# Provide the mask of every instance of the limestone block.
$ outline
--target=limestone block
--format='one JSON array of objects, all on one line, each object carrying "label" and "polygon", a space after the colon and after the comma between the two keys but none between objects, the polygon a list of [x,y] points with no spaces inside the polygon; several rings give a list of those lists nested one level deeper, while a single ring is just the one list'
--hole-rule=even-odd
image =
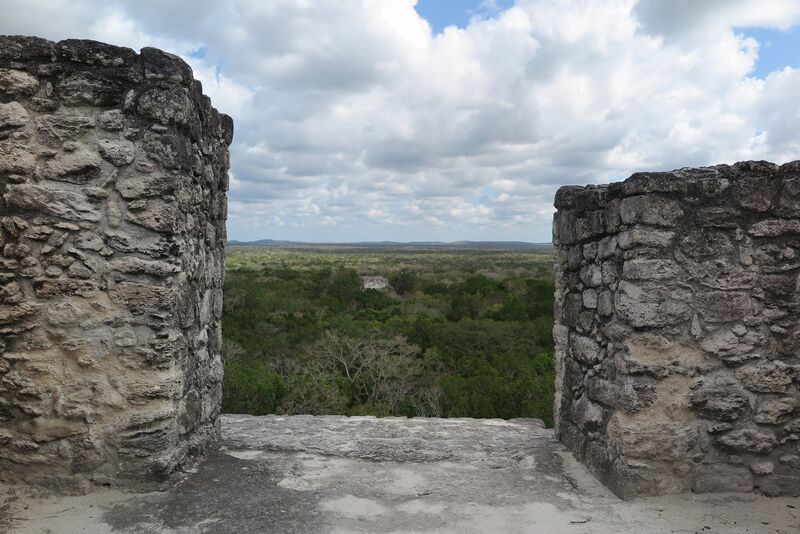
[{"label": "limestone block", "polygon": [[102,139],[97,142],[100,155],[108,161],[117,166],[127,165],[133,162],[135,145],[131,142],[124,139],[120,140]]},{"label": "limestone block", "polygon": [[661,460],[675,460],[683,458],[696,444],[698,440],[698,430],[695,424],[685,424],[653,420],[643,417],[629,417],[618,414],[614,414],[609,422],[607,431],[609,437],[620,455],[627,457]]},{"label": "limestone block", "polygon": [[36,240],[47,240],[54,230],[48,226],[41,225],[39,226],[35,226],[26,231],[24,235],[26,238]]},{"label": "limestone block", "polygon": [[712,259],[717,260],[724,258],[734,253],[736,248],[729,234],[725,232],[721,231],[703,229],[688,234],[681,239],[679,247],[681,254],[696,260]]},{"label": "limestone block", "polygon": [[750,290],[754,288],[756,278],[755,273],[742,267],[737,263],[724,258],[712,260],[695,262],[688,260],[677,250],[675,254],[676,259],[687,273],[703,287],[724,290]]},{"label": "limestone block", "polygon": [[109,291],[109,296],[113,302],[126,304],[136,310],[159,309],[167,309],[172,307],[175,298],[174,291],[168,287],[127,281],[114,285]]},{"label": "limestone block", "polygon": [[693,487],[693,491],[700,493],[743,492],[749,492],[753,490],[754,484],[753,476],[747,468],[724,464],[716,463],[718,464],[703,464],[698,467],[695,472]]},{"label": "limestone block", "polygon": [[0,68],[0,91],[13,95],[31,95],[35,93],[39,87],[39,83],[38,79],[22,70],[14,69]]},{"label": "limestone block", "polygon": [[578,245],[569,248],[568,259],[568,268],[571,270],[577,270],[584,264],[583,259],[582,246]]},{"label": "limestone block", "polygon": [[640,412],[647,407],[652,404],[656,396],[652,389],[640,388],[642,389],[634,389],[628,386],[622,386],[607,380],[597,377],[591,377],[588,382],[587,394],[589,398],[597,402],[626,414],[634,414]]},{"label": "limestone block", "polygon": [[785,397],[778,399],[765,400],[758,405],[754,418],[755,422],[763,424],[779,424],[788,421],[792,415],[796,411],[800,410],[800,400],[790,397]]},{"label": "limestone block", "polygon": [[652,247],[666,247],[670,245],[675,235],[674,231],[662,230],[648,227],[636,226],[617,235],[617,241],[620,248],[624,249],[628,249],[639,246]]},{"label": "limestone block", "polygon": [[103,129],[110,131],[118,131],[123,129],[124,125],[124,114],[119,110],[110,110],[102,113],[98,116],[97,121],[98,125]]},{"label": "limestone block", "polygon": [[759,479],[759,489],[764,495],[771,496],[783,496],[796,497],[800,496],[800,476],[780,475],[773,475]]},{"label": "limestone block", "polygon": [[598,312],[601,316],[606,317],[610,316],[614,313],[613,296],[611,291],[604,291],[598,295],[597,308]]},{"label": "limestone block", "polygon": [[760,246],[754,251],[754,260],[766,272],[778,272],[794,270],[800,267],[800,264],[797,251],[794,248],[780,245],[771,244],[767,243]]},{"label": "limestone block", "polygon": [[760,353],[754,351],[754,347],[752,345],[745,343],[734,333],[732,329],[723,327],[713,330],[701,337],[699,345],[704,350],[715,355],[727,364],[738,364],[761,357]]},{"label": "limestone block", "polygon": [[577,401],[573,403],[570,409],[571,413],[570,417],[580,429],[589,428],[596,428],[603,423],[604,415],[604,411],[601,406],[591,401],[585,396],[581,396]]},{"label": "limestone block", "polygon": [[592,261],[597,257],[598,247],[597,243],[588,243],[583,246],[583,257],[588,261]]},{"label": "limestone block", "polygon": [[155,260],[146,260],[135,257],[123,257],[125,258],[114,259],[109,262],[109,266],[115,270],[126,273],[140,273],[163,277],[179,272],[180,267],[171,263]]},{"label": "limestone block", "polygon": [[692,392],[690,399],[692,405],[702,417],[723,421],[733,421],[738,419],[749,410],[749,401],[745,393],[734,385],[720,386],[711,385],[703,387]]},{"label": "limestone block", "polygon": [[605,207],[605,232],[612,234],[618,233],[622,224],[620,214],[620,199],[611,199]]},{"label": "limestone block", "polygon": [[569,212],[563,212],[554,214],[554,223],[553,232],[554,243],[558,243],[560,245],[570,245],[576,243],[576,228],[574,224],[574,215]]},{"label": "limestone block", "polygon": [[583,292],[582,296],[583,300],[583,307],[590,309],[596,309],[598,304],[598,295],[596,290],[592,289],[588,289]]},{"label": "limestone block", "polygon": [[77,249],[85,250],[98,251],[102,250],[106,246],[102,238],[102,237],[90,232],[81,232],[75,237],[74,244]]},{"label": "limestone block", "polygon": [[24,295],[21,286],[15,281],[1,285],[0,286],[0,304],[17,304],[22,302]]},{"label": "limestone block", "polygon": [[[148,201],[145,207],[140,211],[129,211],[126,218],[130,222],[158,232],[170,233],[175,231],[179,220],[179,207],[173,202],[157,199]],[[129,203],[129,210],[133,207]]]},{"label": "limestone block", "polygon": [[600,240],[598,246],[598,258],[601,260],[605,260],[612,257],[616,254],[617,244],[617,236],[608,236]]},{"label": "limestone block", "polygon": [[767,219],[754,224],[749,228],[748,233],[757,237],[773,237],[785,235],[795,235],[800,234],[800,220],[774,219]]},{"label": "limestone block", "polygon": [[157,80],[165,80],[182,85],[188,85],[193,79],[192,70],[180,57],[167,53],[155,48],[146,47],[141,50],[142,63],[144,68],[144,74],[147,79]]},{"label": "limestone block", "polygon": [[73,191],[26,183],[27,184],[10,184],[6,189],[4,199],[8,205],[24,209],[36,210],[69,220],[78,221],[99,222],[100,215],[96,207],[87,196]]},{"label": "limestone block", "polygon": [[784,426],[784,430],[785,430],[790,433],[800,433],[800,418],[793,420],[789,422]]},{"label": "limestone block", "polygon": [[115,187],[122,197],[126,199],[137,199],[145,197],[155,197],[174,192],[180,182],[188,180],[188,178],[180,176],[165,174],[143,176],[136,174],[124,175],[118,179]]},{"label": "limestone block", "polygon": [[58,84],[58,90],[65,105],[72,106],[111,106],[121,104],[123,89],[121,82],[105,77],[101,74],[86,71],[76,73],[60,80]]},{"label": "limestone block", "polygon": [[42,180],[51,180],[76,184],[86,184],[94,180],[99,176],[101,169],[101,160],[96,152],[85,149],[81,149],[73,152],[61,153],[37,167],[35,176]]},{"label": "limestone block", "polygon": [[606,261],[601,264],[601,280],[604,285],[610,286],[617,282],[618,278],[618,272],[617,267],[613,261]]},{"label": "limestone block", "polygon": [[672,173],[633,173],[622,185],[623,192],[627,196],[638,195],[648,193],[685,193],[688,188],[688,183],[680,177]]},{"label": "limestone block", "polygon": [[602,235],[605,231],[605,214],[601,211],[597,210],[588,213],[586,217],[580,217],[575,220],[575,233],[577,240],[581,241],[595,236]]},{"label": "limestone block", "polygon": [[774,466],[773,462],[767,461],[757,461],[750,464],[750,468],[753,473],[757,475],[766,475],[774,473]]},{"label": "limestone block", "polygon": [[30,146],[12,141],[4,140],[0,140],[0,174],[19,175],[27,175],[33,172],[36,164],[36,157]]},{"label": "limestone block", "polygon": [[16,304],[12,305],[0,305],[0,325],[4,325],[14,323],[34,315],[38,311],[39,307],[33,304],[26,303]]},{"label": "limestone block", "polygon": [[615,297],[615,307],[618,315],[635,327],[643,327],[647,326],[656,327],[679,323],[690,318],[691,314],[691,294],[686,290],[676,288],[671,290],[655,286],[644,287],[624,281],[619,284]]},{"label": "limestone block", "polygon": [[52,441],[85,433],[88,431],[88,426],[83,421],[70,421],[61,419],[38,417],[27,421],[22,422],[17,429],[22,433],[31,435],[31,438],[38,443]]},{"label": "limestone block", "polygon": [[142,237],[116,230],[108,230],[103,233],[105,241],[109,247],[123,253],[134,253],[143,254],[153,258],[160,258],[167,257],[174,253],[180,254],[182,249],[179,243],[164,236],[150,236]]},{"label": "limestone block", "polygon": [[38,116],[36,122],[39,135],[46,145],[59,147],[65,142],[77,139],[94,127],[94,121],[91,117],[79,112],[71,111],[61,111],[54,114]]},{"label": "limestone block", "polygon": [[697,309],[705,321],[711,323],[719,323],[730,322],[740,320],[751,313],[752,309],[749,295],[743,293],[733,292],[714,291],[698,293],[697,298]]},{"label": "limestone block", "polygon": [[580,277],[582,281],[586,286],[591,287],[596,287],[602,285],[602,274],[601,269],[598,265],[591,264],[582,268],[580,273]]},{"label": "limestone block", "polygon": [[744,428],[731,431],[716,437],[715,442],[722,447],[736,451],[753,453],[758,454],[767,454],[773,450],[775,442],[775,438],[774,434],[760,431],[750,428]]},{"label": "limestone block", "polygon": [[634,259],[626,261],[623,265],[623,273],[622,277],[627,280],[667,280],[675,278],[680,272],[680,268],[674,260],[652,259]]},{"label": "limestone block", "polygon": [[783,182],[783,189],[778,198],[778,204],[776,208],[776,213],[783,217],[800,217],[800,180],[796,179],[788,179]]},{"label": "limestone block", "polygon": [[738,220],[741,215],[740,210],[732,207],[720,206],[712,206],[698,209],[696,213],[696,220],[698,224],[703,227],[722,228],[738,228]]},{"label": "limestone block", "polygon": [[746,180],[739,180],[734,187],[738,202],[740,206],[746,209],[762,212],[768,210],[771,206],[771,199],[775,191],[775,187],[774,180],[766,176],[754,176]]},{"label": "limestone block", "polygon": [[570,343],[571,353],[573,357],[585,363],[595,363],[602,359],[603,355],[603,351],[595,341],[588,337],[575,334],[570,334]]},{"label": "limestone block", "polygon": [[6,104],[0,103],[0,130],[8,130],[20,128],[27,125],[30,121],[30,117],[28,113],[20,103],[16,102],[11,102]]},{"label": "limestone block", "polygon": [[684,213],[677,201],[666,199],[662,197],[653,195],[642,195],[624,198],[620,205],[620,213],[621,219],[624,224],[640,224],[671,227]]},{"label": "limestone block", "polygon": [[583,309],[583,304],[582,295],[577,293],[572,293],[566,296],[563,312],[561,315],[563,321],[567,326],[572,327],[578,324],[580,314]]},{"label": "limestone block", "polygon": [[143,137],[142,147],[147,155],[157,163],[169,170],[174,170],[185,169],[189,167],[190,157],[190,146],[187,140],[183,137],[170,132],[160,134],[149,130]]},{"label": "limestone block", "polygon": [[788,466],[788,469],[795,471],[800,471],[800,455],[790,454],[785,455],[781,455],[779,459],[781,465],[777,467],[782,471],[786,469],[782,466]]},{"label": "limestone block", "polygon": [[687,372],[700,370],[704,371],[713,367],[713,363],[709,359],[702,351],[691,345],[672,341],[663,336],[649,333],[633,334],[626,336],[623,344],[627,350],[626,358],[644,369],[651,370],[669,368],[673,370]]},{"label": "limestone block", "polygon": [[788,365],[781,361],[771,361],[767,360],[749,364],[736,370],[736,376],[744,386],[752,391],[764,393],[784,393],[788,387],[792,382],[792,370]]},{"label": "limestone block", "polygon": [[34,292],[37,298],[41,300],[46,300],[75,295],[88,298],[96,296],[98,288],[97,283],[92,280],[77,280],[65,278],[47,279],[36,278],[33,282]]},{"label": "limestone block", "polygon": [[672,494],[691,490],[691,480],[687,478],[682,478],[672,475],[669,461],[660,461],[629,458],[620,457],[614,460],[607,479],[620,497],[628,499],[651,495]]},{"label": "limestone block", "polygon": [[176,88],[171,88],[165,89],[157,88],[146,92],[139,98],[138,105],[138,109],[139,113],[148,118],[159,121],[163,124],[168,124],[172,122],[182,125],[187,123],[191,115],[191,107],[188,96],[183,90]]}]

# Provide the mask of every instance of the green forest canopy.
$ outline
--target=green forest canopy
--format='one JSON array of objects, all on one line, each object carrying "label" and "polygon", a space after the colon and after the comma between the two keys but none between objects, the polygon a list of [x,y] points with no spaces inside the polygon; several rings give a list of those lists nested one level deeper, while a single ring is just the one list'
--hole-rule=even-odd
[{"label": "green forest canopy", "polygon": [[[363,251],[280,249],[269,247],[233,248],[228,250],[228,267],[224,289],[223,356],[225,367],[223,410],[230,413],[385,415],[494,418],[537,417],[552,425],[554,376],[552,335],[553,295],[551,256],[542,253],[506,251]],[[363,289],[359,274],[387,276],[393,289],[389,292]]]}]

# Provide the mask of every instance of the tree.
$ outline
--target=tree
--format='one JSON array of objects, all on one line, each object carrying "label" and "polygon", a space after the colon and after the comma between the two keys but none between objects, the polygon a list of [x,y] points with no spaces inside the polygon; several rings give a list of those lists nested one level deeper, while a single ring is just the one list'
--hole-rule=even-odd
[{"label": "tree", "polygon": [[221,357],[223,364],[231,363],[240,359],[240,358],[245,352],[240,344],[223,336],[221,347]]},{"label": "tree", "polygon": [[401,295],[405,295],[412,292],[416,288],[417,282],[417,275],[412,269],[402,269],[389,275],[389,283],[396,292]]},{"label": "tree", "polygon": [[422,372],[419,348],[408,343],[405,338],[399,336],[389,339],[379,338],[375,331],[362,338],[355,338],[328,331],[321,339],[307,347],[303,360],[306,368],[315,368],[324,373],[337,373],[350,385],[352,405],[367,405],[384,414],[392,414],[415,387],[416,379]]},{"label": "tree", "polygon": [[278,407],[278,403],[284,392],[283,381],[281,377],[267,368],[263,362],[255,360],[245,360],[247,361],[229,363],[224,365],[225,380],[223,384],[222,410],[229,413],[246,413],[254,415],[264,415],[274,413]]},{"label": "tree", "polygon": [[288,378],[286,382],[287,391],[282,401],[281,410],[284,414],[291,415],[301,414],[328,415],[340,414],[344,413],[347,407],[348,401],[340,376],[330,373],[322,372],[318,369],[308,369],[301,373]]}]

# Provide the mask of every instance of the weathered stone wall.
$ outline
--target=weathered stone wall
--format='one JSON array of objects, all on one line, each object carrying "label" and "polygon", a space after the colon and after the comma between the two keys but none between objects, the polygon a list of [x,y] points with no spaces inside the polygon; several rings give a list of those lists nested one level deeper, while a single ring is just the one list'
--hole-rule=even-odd
[{"label": "weathered stone wall", "polygon": [[728,166],[637,174],[622,182],[606,186],[564,187],[557,192],[553,239],[557,247],[555,328],[557,376],[556,434],[597,476],[621,496],[676,492],[759,491],[769,495],[800,495],[800,203],[800,161],[779,166],[764,162],[749,162]]},{"label": "weathered stone wall", "polygon": [[188,65],[178,58],[150,47],[136,52],[91,41],[72,40],[55,43],[36,38],[0,37],[0,346],[0,478],[61,485],[161,479],[193,454],[204,449],[217,434],[222,369],[219,355],[225,232],[228,147],[232,137],[232,120],[214,110]]}]

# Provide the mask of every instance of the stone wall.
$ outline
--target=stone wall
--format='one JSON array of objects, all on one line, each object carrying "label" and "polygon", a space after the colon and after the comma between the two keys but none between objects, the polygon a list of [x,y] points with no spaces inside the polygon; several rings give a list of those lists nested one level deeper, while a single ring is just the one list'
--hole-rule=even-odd
[{"label": "stone wall", "polygon": [[556,248],[556,430],[558,437],[607,485],[621,496],[681,492],[756,491],[771,495],[800,495],[800,204],[800,161],[779,166],[764,162],[747,162],[729,166],[635,174],[625,181],[606,186],[564,187],[557,192],[554,237]]},{"label": "stone wall", "polygon": [[217,434],[222,370],[219,355],[225,232],[228,149],[233,131],[231,119],[213,109],[188,65],[179,58],[151,48],[135,51],[90,41],[71,40],[54,43],[38,38],[0,37],[0,345],[0,478],[66,486],[132,480],[159,480],[211,442]]}]

